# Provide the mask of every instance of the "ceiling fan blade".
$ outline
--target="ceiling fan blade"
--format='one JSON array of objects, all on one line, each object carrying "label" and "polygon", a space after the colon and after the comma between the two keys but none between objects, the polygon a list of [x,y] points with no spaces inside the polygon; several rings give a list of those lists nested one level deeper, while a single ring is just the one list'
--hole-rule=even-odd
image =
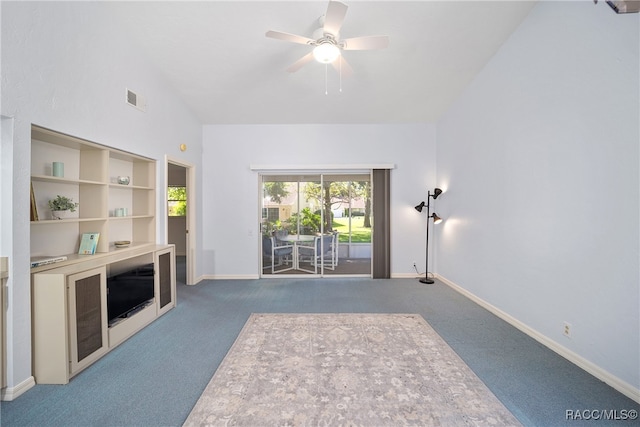
[{"label": "ceiling fan blade", "polygon": [[337,36],[343,23],[348,7],[346,4],[336,1],[330,1],[325,15],[323,28],[325,32]]},{"label": "ceiling fan blade", "polygon": [[315,42],[312,39],[298,35],[275,31],[270,30],[265,33],[265,36],[271,38],[287,41],[300,44],[309,44],[309,42]]},{"label": "ceiling fan blade", "polygon": [[287,72],[293,73],[297,71],[313,59],[313,52],[311,52],[301,58],[293,64],[286,69]]},{"label": "ceiling fan blade", "polygon": [[339,72],[343,78],[347,78],[353,75],[353,70],[349,63],[346,60],[343,55],[339,55],[341,56],[336,60],[332,62],[332,66],[333,66],[335,70]]},{"label": "ceiling fan blade", "polygon": [[346,39],[340,42],[344,45],[343,50],[369,50],[382,49],[388,47],[389,43],[389,39],[388,36],[365,36],[363,37],[358,37]]}]

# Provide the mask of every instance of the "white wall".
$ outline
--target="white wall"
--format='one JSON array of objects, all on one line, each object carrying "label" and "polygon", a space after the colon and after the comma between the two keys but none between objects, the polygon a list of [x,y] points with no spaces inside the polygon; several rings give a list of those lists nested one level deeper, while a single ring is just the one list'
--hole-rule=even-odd
[{"label": "white wall", "polygon": [[[603,2],[540,2],[437,126],[438,184],[448,191],[438,200],[439,214],[448,219],[438,230],[437,273],[513,317],[563,348],[605,371],[631,390],[640,388],[639,201],[639,14],[617,15]],[[562,335],[564,321],[571,323],[571,339]]]},{"label": "white wall", "polygon": [[0,240],[0,256],[9,256],[12,246],[11,232],[12,226],[12,215],[10,214],[12,205],[13,163],[13,119],[2,116],[0,116],[0,200],[0,236],[3,236]]},{"label": "white wall", "polygon": [[[10,211],[12,226],[8,231],[2,228],[2,241],[12,241],[10,256],[9,300],[8,313],[8,388],[16,392],[30,380],[31,364],[29,245],[29,203],[30,161],[30,127],[32,123],[100,143],[158,159],[157,185],[164,183],[164,154],[200,165],[202,129],[198,121],[171,92],[157,71],[147,65],[136,50],[111,21],[106,2],[2,2],[2,115],[14,118],[15,125],[11,147],[2,146],[2,163],[7,162],[5,155],[12,155],[13,187],[8,203],[3,185],[3,211]],[[147,112],[143,113],[124,103],[125,87],[138,92],[147,98]],[[162,244],[166,207],[161,203],[163,192],[158,193],[157,237]],[[191,148],[185,153],[179,152],[179,143],[185,143]]]},{"label": "white wall", "polygon": [[391,174],[391,271],[393,276],[407,275],[414,278],[413,261],[424,268],[424,217],[412,208],[426,197],[426,191],[435,184],[435,125],[210,125],[204,127],[203,192],[203,208],[206,215],[202,234],[203,248],[202,264],[205,275],[218,278],[255,277],[259,274],[259,178],[257,172],[250,170],[250,165],[268,165],[302,167],[313,165],[396,164]]}]

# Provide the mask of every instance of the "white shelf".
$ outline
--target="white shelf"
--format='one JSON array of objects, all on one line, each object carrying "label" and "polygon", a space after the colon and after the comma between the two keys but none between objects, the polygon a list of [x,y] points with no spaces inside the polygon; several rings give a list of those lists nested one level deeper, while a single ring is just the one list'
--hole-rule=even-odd
[{"label": "white shelf", "polygon": [[108,219],[111,221],[129,220],[134,219],[154,218],[154,216],[152,215],[128,215],[126,216],[110,216]]},{"label": "white shelf", "polygon": [[105,221],[112,218],[102,217],[104,218],[74,218],[43,220],[35,221],[31,221],[31,226],[38,225],[45,225],[60,224],[71,223],[88,222],[92,222]]},{"label": "white shelf", "polygon": [[31,175],[31,181],[50,182],[64,184],[82,184],[103,186],[106,185],[104,182],[85,180],[65,178],[66,177],[59,177],[44,175]]},{"label": "white shelf", "polygon": [[[78,248],[80,234],[88,232],[99,232],[100,236],[97,253],[109,252],[114,240],[125,240],[155,243],[155,197],[156,164],[155,160],[36,126],[32,126],[31,181],[39,221],[31,221],[31,255],[72,255]],[[59,220],[52,218],[47,202],[57,195],[69,197],[79,204],[75,217]],[[54,161],[64,163],[64,176],[52,176],[52,165]],[[116,208],[126,208],[129,215],[122,217],[113,216]],[[130,185],[117,183],[118,176],[130,176]]]},{"label": "white shelf", "polygon": [[154,188],[150,187],[132,185],[128,185],[112,183],[108,183],[110,188],[127,189],[150,190],[154,190]]}]

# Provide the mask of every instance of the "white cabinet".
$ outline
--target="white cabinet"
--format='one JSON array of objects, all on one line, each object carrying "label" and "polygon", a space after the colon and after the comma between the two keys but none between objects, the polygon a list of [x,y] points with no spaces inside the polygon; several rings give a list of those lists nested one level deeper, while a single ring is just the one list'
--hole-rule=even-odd
[{"label": "white cabinet", "polygon": [[68,325],[69,331],[68,337],[70,354],[70,375],[73,375],[88,366],[107,352],[108,347],[107,332],[106,281],[106,270],[105,266],[67,276]]},{"label": "white cabinet", "polygon": [[[33,125],[32,130],[31,163],[32,211],[38,214],[36,219],[32,214],[31,229],[31,256],[74,256],[77,252],[82,233],[99,232],[100,236],[97,252],[107,252],[115,250],[114,241],[131,240],[132,245],[154,243],[156,239],[155,207],[156,203],[155,180],[156,164],[154,160],[46,129]],[[69,197],[80,204],[75,212],[70,213],[70,218],[59,220],[53,218],[47,202],[58,195]],[[64,176],[53,176],[53,162],[63,163]],[[118,183],[118,176],[130,178],[127,184]]]},{"label": "white cabinet", "polygon": [[68,268],[54,269],[47,273],[35,274],[33,280],[33,308],[32,313],[33,325],[34,359],[35,377],[44,383],[63,384],[67,383],[70,377],[99,358],[107,351],[106,294],[106,270],[104,266],[76,273]]},{"label": "white cabinet", "polygon": [[[65,384],[72,377],[176,305],[175,250],[173,245],[156,245],[156,164],[154,160],[33,125],[31,137],[31,257],[67,257],[59,263],[31,267],[32,289],[33,364],[36,383]],[[108,299],[109,282],[118,271],[140,264],[153,265],[152,283],[147,282],[144,302],[122,316],[110,314],[114,298]],[[59,194],[79,203],[77,210],[64,219],[53,219],[47,203]],[[78,251],[82,233],[100,233],[96,254],[79,256]],[[115,248],[115,241],[131,241],[130,247]],[[133,287],[125,286],[126,294]]]},{"label": "white cabinet", "polygon": [[[100,254],[92,256],[91,260],[43,270],[32,275],[33,368],[36,382],[40,384],[67,384],[71,378],[176,305],[175,258],[174,245],[126,249],[110,254]],[[148,263],[153,263],[153,297],[142,308],[110,325],[108,317],[108,278],[122,269]]]},{"label": "white cabinet", "polygon": [[176,292],[175,279],[176,275],[175,258],[175,247],[173,246],[165,250],[156,251],[155,256],[156,274],[156,278],[155,282],[156,286],[155,292],[158,298],[158,315],[162,314],[174,307],[176,299]]}]

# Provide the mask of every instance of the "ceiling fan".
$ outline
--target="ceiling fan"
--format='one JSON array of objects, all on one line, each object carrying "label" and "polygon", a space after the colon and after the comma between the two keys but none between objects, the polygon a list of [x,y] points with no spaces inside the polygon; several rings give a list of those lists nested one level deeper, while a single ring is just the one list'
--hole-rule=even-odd
[{"label": "ceiling fan", "polygon": [[288,67],[287,71],[292,73],[297,71],[313,59],[324,64],[330,64],[344,76],[350,76],[354,71],[342,55],[342,51],[355,50],[373,50],[386,48],[389,43],[388,36],[367,36],[351,38],[340,40],[339,35],[348,7],[345,3],[331,0],[328,5],[326,13],[319,20],[320,27],[313,34],[311,38],[272,30],[266,32],[266,37],[313,46],[313,50]]}]

